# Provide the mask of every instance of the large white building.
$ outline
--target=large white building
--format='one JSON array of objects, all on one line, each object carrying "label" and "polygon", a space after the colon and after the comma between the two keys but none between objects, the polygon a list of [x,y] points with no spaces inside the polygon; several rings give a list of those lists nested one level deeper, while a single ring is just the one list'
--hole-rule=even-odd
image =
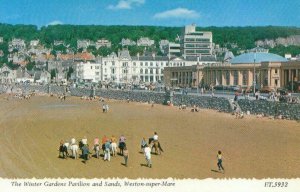
[{"label": "large white building", "polygon": [[150,55],[152,56],[130,56],[129,51],[127,50],[122,50],[117,54],[113,53],[105,57],[100,57],[96,63],[86,62],[77,63],[75,68],[77,81],[86,82],[97,82],[101,81],[104,82],[127,83],[141,83],[139,82],[150,83],[160,82],[164,81],[164,68],[167,67],[190,66],[195,65],[201,65],[217,63],[214,57],[207,57],[209,56],[182,58],[184,57],[173,57]]},{"label": "large white building", "polygon": [[153,55],[151,56],[130,56],[129,52],[128,50],[124,50],[119,52],[118,57],[116,54],[112,54],[106,57],[102,58],[103,77],[102,79],[103,81],[121,83],[129,83],[134,82],[132,83],[145,82],[155,82],[163,80],[163,68],[168,65],[168,61],[167,57],[161,57]]},{"label": "large white building", "polygon": [[99,63],[94,63],[89,61],[87,62],[80,62],[75,64],[75,79],[80,82],[97,82],[101,81],[101,64]]},{"label": "large white building", "polygon": [[185,57],[202,55],[203,56],[210,56],[213,54],[212,37],[212,32],[196,31],[196,25],[192,24],[194,25],[189,25],[185,26],[182,33],[181,42],[181,47],[182,55]]}]

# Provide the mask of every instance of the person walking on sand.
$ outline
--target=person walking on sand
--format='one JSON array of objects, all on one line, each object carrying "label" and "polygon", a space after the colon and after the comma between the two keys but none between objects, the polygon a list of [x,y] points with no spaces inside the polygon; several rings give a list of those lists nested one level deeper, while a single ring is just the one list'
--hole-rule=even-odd
[{"label": "person walking on sand", "polygon": [[96,155],[96,156],[99,160],[100,154],[100,150],[99,139],[97,136],[94,140],[94,148]]},{"label": "person walking on sand", "polygon": [[104,161],[108,160],[106,161],[110,161],[110,151],[111,145],[109,140],[107,140],[104,145],[105,145],[104,160]]},{"label": "person walking on sand", "polygon": [[223,156],[222,158],[222,153],[223,152],[219,151],[218,150],[217,159],[218,160],[217,165],[220,172],[221,170],[224,171],[224,167],[222,165],[222,160]]},{"label": "person walking on sand", "polygon": [[89,153],[90,154],[88,145],[84,145],[82,148],[83,155],[84,161],[82,162],[87,163],[88,157]]},{"label": "person walking on sand", "polygon": [[147,142],[144,136],[143,139],[141,141],[141,151],[144,152],[144,149],[147,144]]},{"label": "person walking on sand", "polygon": [[119,138],[119,143],[120,155],[123,155],[123,151],[125,146],[126,146],[126,142],[125,144],[126,140],[126,139],[124,135],[120,135],[122,136]]},{"label": "person walking on sand", "polygon": [[123,152],[123,154],[126,168],[128,166],[128,162],[129,152],[126,146],[125,145]]},{"label": "person walking on sand", "polygon": [[117,150],[117,140],[115,136],[113,135],[112,134],[111,141],[111,148],[112,156],[116,156]]},{"label": "person walking on sand", "polygon": [[106,111],[106,105],[104,104],[102,104],[102,109],[104,114]]},{"label": "person walking on sand", "polygon": [[147,164],[148,167],[152,168],[151,155],[151,150],[149,146],[147,144],[146,147],[144,149],[144,154]]},{"label": "person walking on sand", "polygon": [[108,140],[109,140],[107,136],[105,134],[102,138],[101,145],[102,143],[101,147],[103,151],[103,154],[105,154],[105,144],[107,141]]}]

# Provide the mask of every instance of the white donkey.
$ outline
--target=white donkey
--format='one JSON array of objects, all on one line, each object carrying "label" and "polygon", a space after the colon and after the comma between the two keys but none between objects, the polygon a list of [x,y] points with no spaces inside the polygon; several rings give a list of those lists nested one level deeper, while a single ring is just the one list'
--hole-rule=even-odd
[{"label": "white donkey", "polygon": [[71,146],[70,144],[70,149],[72,153],[72,156],[75,158],[73,159],[78,159],[78,148],[79,148],[77,144],[72,144]]}]

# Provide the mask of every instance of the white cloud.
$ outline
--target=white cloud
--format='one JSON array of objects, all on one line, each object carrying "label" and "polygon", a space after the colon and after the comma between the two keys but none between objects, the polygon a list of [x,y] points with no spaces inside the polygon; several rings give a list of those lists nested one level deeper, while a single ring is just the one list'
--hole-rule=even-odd
[{"label": "white cloud", "polygon": [[141,5],[145,3],[145,0],[119,0],[119,2],[115,5],[110,5],[106,8],[114,10],[125,9],[131,9],[134,7],[132,6],[137,6]]},{"label": "white cloud", "polygon": [[200,17],[200,14],[193,10],[191,10],[184,8],[179,8],[181,7],[174,9],[165,11],[160,13],[156,13],[153,17],[156,19],[161,19],[178,18],[185,18],[189,19],[198,18]]},{"label": "white cloud", "polygon": [[47,26],[50,25],[60,25],[65,24],[63,22],[58,20],[55,20],[47,24]]}]

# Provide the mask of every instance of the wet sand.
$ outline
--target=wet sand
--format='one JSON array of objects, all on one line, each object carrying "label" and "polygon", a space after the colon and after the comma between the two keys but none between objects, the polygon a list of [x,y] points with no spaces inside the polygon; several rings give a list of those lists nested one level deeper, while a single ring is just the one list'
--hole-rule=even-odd
[{"label": "wet sand", "polygon": [[[97,101],[84,101],[74,97],[70,98],[63,102],[54,97],[36,96],[29,101],[16,99],[4,100],[5,95],[0,95],[0,144],[1,148],[0,165],[0,178],[42,178],[46,177],[55,178],[106,178],[110,177],[129,178],[200,178],[291,178],[300,177],[300,122],[284,120],[272,120],[265,118],[257,118],[253,116],[247,116],[243,119],[235,119],[233,115],[203,109],[198,113],[193,113],[188,110],[181,111],[176,107],[170,107],[156,104],[153,108],[149,104],[139,103],[128,103],[121,101],[108,101],[110,108],[109,113],[102,113],[102,105]],[[124,161],[122,156],[112,157],[110,162],[105,162],[101,159],[91,158],[86,164],[82,163],[82,159],[75,160],[70,158],[66,160],[58,158],[58,148],[60,139],[67,140],[74,136],[77,141],[86,135],[91,147],[93,139],[97,136],[101,139],[105,135],[109,136],[114,135],[118,137],[123,133],[126,137],[130,155],[128,168],[122,165]],[[160,142],[165,152],[160,155],[152,155],[153,168],[149,168],[141,165],[146,163],[143,154],[139,153],[140,149],[140,142],[143,137],[148,138],[153,135],[154,130],[158,132]],[[218,149],[222,151],[224,158],[223,164],[226,173],[217,173],[216,157]]]}]

